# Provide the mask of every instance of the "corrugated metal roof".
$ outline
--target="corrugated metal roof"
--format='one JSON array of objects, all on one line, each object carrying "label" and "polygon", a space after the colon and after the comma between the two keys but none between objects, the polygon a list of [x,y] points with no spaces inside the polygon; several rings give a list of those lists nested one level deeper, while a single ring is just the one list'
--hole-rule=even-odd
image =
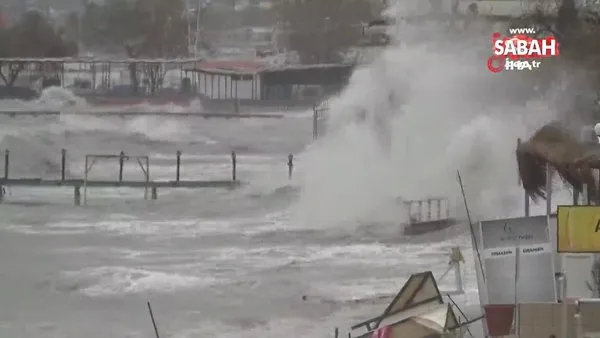
[{"label": "corrugated metal roof", "polygon": [[349,64],[334,63],[336,64],[316,64],[294,65],[275,65],[267,67],[263,70],[266,72],[284,71],[289,70],[297,70],[318,69],[341,68],[353,67],[355,65]]},{"label": "corrugated metal roof", "polygon": [[136,59],[132,58],[118,59],[83,57],[46,58],[31,58],[24,57],[20,58],[0,58],[0,62],[49,62],[72,63],[114,63],[112,64],[120,63],[124,64],[131,63],[166,63],[175,64],[194,63],[198,63],[202,61],[202,58],[192,58],[170,59],[154,58],[156,59]]},{"label": "corrugated metal roof", "polygon": [[196,71],[212,73],[217,73],[225,75],[235,75],[254,74],[264,72],[273,72],[293,70],[325,69],[330,68],[342,68],[351,67],[354,65],[348,64],[319,64],[297,65],[271,65],[266,62],[253,60],[245,61],[219,60],[221,61],[206,61],[184,68],[185,70],[192,71]]},{"label": "corrugated metal roof", "polygon": [[264,62],[256,61],[247,61],[225,60],[218,60],[214,61],[206,61],[202,62],[195,66],[195,70],[204,71],[221,72],[225,73],[229,72],[234,73],[256,73],[261,71],[265,69],[266,65]]}]

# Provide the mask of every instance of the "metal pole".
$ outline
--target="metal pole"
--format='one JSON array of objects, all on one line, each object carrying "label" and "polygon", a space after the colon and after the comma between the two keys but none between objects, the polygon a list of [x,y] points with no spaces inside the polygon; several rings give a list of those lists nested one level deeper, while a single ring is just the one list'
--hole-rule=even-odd
[{"label": "metal pole", "polygon": [[[525,189],[524,190],[524,208],[525,216],[528,217],[529,217],[530,213],[530,200],[529,195]],[[518,138],[517,141],[517,148],[519,148],[522,142],[520,138]],[[522,182],[521,181],[520,175],[518,172],[518,182],[521,187]]]},{"label": "metal pole", "polygon": [[477,258],[482,276],[484,283],[486,279],[485,276],[485,270],[484,270],[478,245],[473,227],[473,223],[470,214],[467,202],[466,196],[462,182],[462,179],[458,170],[457,175],[466,211],[467,217],[469,224],[469,228],[473,246],[477,255]]},{"label": "metal pole", "polygon": [[181,151],[178,150],[176,154],[176,182],[179,182],[180,180],[180,174],[181,156]]},{"label": "metal pole", "polygon": [[313,107],[313,140],[316,140],[318,137],[318,106],[315,104]]},{"label": "metal pole", "polygon": [[293,154],[289,154],[288,157],[288,164],[287,162],[288,168],[288,179],[290,180],[292,179],[293,169],[294,164],[293,163]]},{"label": "metal pole", "polygon": [[121,151],[119,155],[119,182],[122,182],[123,180],[123,173],[124,159],[125,155],[123,151]]},{"label": "metal pole", "polygon": [[153,313],[150,302],[148,300],[147,305],[151,319],[153,326],[155,332],[156,338],[160,338],[157,326],[155,319],[153,315]]},{"label": "metal pole", "polygon": [[85,158],[84,178],[84,184],[83,201],[83,205],[87,205],[87,190],[88,172],[88,167],[89,157],[87,154]]},{"label": "metal pole", "polygon": [[66,149],[63,148],[61,151],[61,180],[64,181],[65,179],[66,161]]},{"label": "metal pole", "polygon": [[552,207],[552,170],[550,166],[546,164],[546,192],[547,196],[546,201],[546,212],[548,216],[551,215]]},{"label": "metal pole", "polygon": [[236,181],[236,168],[237,166],[236,153],[234,152],[231,153],[232,167],[232,181]]},{"label": "metal pole", "polygon": [[9,153],[10,153],[8,149],[6,150],[5,151],[4,171],[4,179],[7,180],[8,180],[9,172]]},{"label": "metal pole", "polygon": [[150,158],[146,157],[146,182],[144,194],[144,199],[147,200],[148,198],[148,191],[150,180],[149,163],[149,159]]},{"label": "metal pole", "polygon": [[600,169],[595,169],[594,172],[597,179],[598,184],[596,186],[596,190],[595,188],[596,194],[596,205],[600,205]]},{"label": "metal pole", "polygon": [[525,200],[525,216],[528,217],[529,217],[530,213],[530,200],[529,195],[525,190],[525,196],[524,194]]}]

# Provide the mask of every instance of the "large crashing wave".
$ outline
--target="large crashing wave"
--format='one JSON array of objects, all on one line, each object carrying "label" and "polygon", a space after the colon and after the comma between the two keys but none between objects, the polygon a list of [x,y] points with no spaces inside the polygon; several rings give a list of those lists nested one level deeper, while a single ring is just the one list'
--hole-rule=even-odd
[{"label": "large crashing wave", "polygon": [[[461,172],[469,205],[476,219],[519,214],[522,209],[522,193],[519,185],[514,154],[517,138],[527,138],[534,130],[559,116],[554,104],[555,93],[560,87],[524,98],[522,85],[512,74],[492,74],[485,68],[490,32],[477,32],[467,40],[467,33],[449,33],[446,27],[429,28],[429,36],[419,32],[420,40],[388,47],[376,61],[357,70],[345,91],[331,100],[327,135],[308,151],[297,220],[301,225],[321,227],[358,223],[365,219],[398,223],[403,209],[390,201],[395,198],[420,199],[432,196],[446,196],[452,201],[458,213],[464,210],[456,173]],[[356,111],[365,111],[374,121],[389,121],[391,136],[391,159],[384,155],[376,124],[358,121],[353,117]],[[403,35],[411,36],[420,27],[402,27]],[[483,43],[483,49],[470,48],[474,41]],[[390,101],[390,93],[401,99]]]}]

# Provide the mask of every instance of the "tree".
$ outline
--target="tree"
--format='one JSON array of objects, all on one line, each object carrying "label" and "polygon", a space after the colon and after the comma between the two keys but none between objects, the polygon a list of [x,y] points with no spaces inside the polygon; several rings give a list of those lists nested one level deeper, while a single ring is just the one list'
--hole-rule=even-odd
[{"label": "tree", "polygon": [[7,50],[11,57],[48,58],[55,58],[59,57],[72,56],[77,54],[77,50],[76,46],[73,42],[65,41],[61,31],[54,28],[39,11],[30,11],[14,26],[7,30],[10,48]]},{"label": "tree", "polygon": [[[53,27],[40,12],[35,11],[31,11],[26,13],[22,19],[13,26],[8,28],[0,29],[0,57],[5,58],[56,58],[77,55],[77,45],[72,42],[66,41],[60,32]],[[7,87],[12,87],[19,74],[25,68],[26,62],[0,62],[0,77]]]},{"label": "tree", "polygon": [[596,99],[600,96],[600,14],[591,6],[577,6],[574,0],[559,0],[557,11],[549,11],[537,10],[523,17],[520,27],[529,26],[535,26],[542,31],[548,32],[557,38],[560,48],[560,57],[544,61],[544,68],[542,72],[531,73],[533,85],[543,87],[552,83],[552,79],[556,78],[557,74],[566,74],[565,70],[577,80],[578,88],[572,88],[575,84],[571,83],[568,90],[564,92],[565,96],[560,98],[561,102],[570,102],[564,112],[571,119],[575,113],[580,120],[591,122],[598,119]]},{"label": "tree", "polygon": [[79,42],[81,40],[80,19],[78,12],[70,12],[67,16],[64,23],[64,28],[65,34],[71,41],[75,41]]},{"label": "tree", "polygon": [[[179,57],[187,53],[187,23],[184,16],[185,7],[182,0],[108,0],[102,5],[91,3],[86,4],[82,22],[82,32],[86,46],[91,47],[101,46],[118,47],[130,58],[168,58]],[[145,70],[152,91],[156,90],[164,75],[160,76],[162,64],[157,63],[145,65]],[[138,91],[139,84],[137,63],[130,63],[129,69],[132,86],[134,93]]]},{"label": "tree", "polygon": [[276,7],[279,16],[280,22],[289,32],[289,40],[291,48],[297,51],[303,63],[320,63],[335,62],[340,59],[339,53],[351,46],[355,45],[361,36],[361,23],[374,19],[372,2],[364,0],[282,0]]}]

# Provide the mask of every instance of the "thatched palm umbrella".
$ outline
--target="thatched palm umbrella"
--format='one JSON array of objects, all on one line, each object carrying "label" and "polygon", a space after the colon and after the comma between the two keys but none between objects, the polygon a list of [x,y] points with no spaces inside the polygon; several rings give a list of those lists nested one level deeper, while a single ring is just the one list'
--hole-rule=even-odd
[{"label": "thatched palm umbrella", "polygon": [[575,190],[582,190],[583,184],[587,184],[591,199],[596,199],[598,195],[598,186],[592,173],[592,169],[600,169],[600,144],[580,141],[562,126],[556,123],[552,123],[541,127],[529,140],[518,145],[516,152],[519,174],[524,188],[534,201],[538,198],[546,198],[546,173],[545,166],[548,165],[556,171],[562,179],[572,185]]}]

